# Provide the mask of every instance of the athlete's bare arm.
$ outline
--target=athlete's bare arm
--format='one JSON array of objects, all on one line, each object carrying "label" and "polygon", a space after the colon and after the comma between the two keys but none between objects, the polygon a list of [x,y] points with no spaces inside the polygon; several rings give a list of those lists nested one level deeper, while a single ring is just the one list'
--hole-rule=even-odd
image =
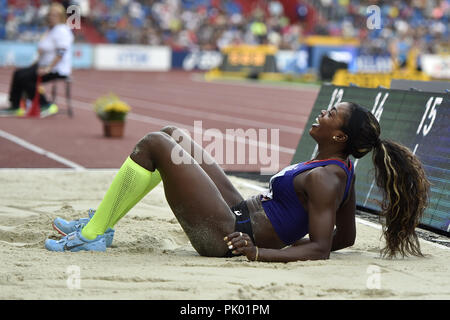
[{"label": "athlete's bare arm", "polygon": [[356,207],[355,190],[354,185],[355,179],[355,175],[353,178],[352,184],[348,198],[342,207],[337,211],[336,218],[336,228],[334,233],[332,246],[331,251],[339,250],[353,245],[355,241],[356,236],[355,215]]},{"label": "athlete's bare arm", "polygon": [[[331,251],[333,242],[333,232],[336,220],[336,212],[342,200],[343,194],[342,185],[345,184],[346,174],[339,168],[332,168],[333,166],[320,167],[310,170],[304,178],[300,179],[294,179],[294,188],[304,190],[308,197],[307,206],[307,210],[309,214],[309,239],[304,239],[287,248],[279,250],[273,249],[259,248],[258,261],[284,262],[304,260],[311,260],[328,259]],[[254,250],[249,248],[239,251],[246,255],[251,259],[254,255]]]}]

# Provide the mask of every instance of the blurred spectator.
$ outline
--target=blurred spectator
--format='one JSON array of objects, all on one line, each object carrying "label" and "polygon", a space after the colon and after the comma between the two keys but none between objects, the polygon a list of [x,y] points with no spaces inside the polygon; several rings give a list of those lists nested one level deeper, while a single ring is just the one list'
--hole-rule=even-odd
[{"label": "blurred spectator", "polygon": [[[36,93],[36,87],[38,75],[43,83],[60,78],[67,78],[71,73],[72,69],[71,58],[73,36],[71,31],[66,24],[66,9],[61,3],[52,3],[49,8],[46,19],[49,27],[40,40],[38,44],[38,56],[37,61],[30,66],[25,68],[15,69],[10,86],[9,98],[10,104],[9,108],[2,110],[3,114],[21,115],[20,102],[24,92],[29,99],[33,99]],[[41,110],[41,114],[57,113],[57,107],[48,101],[43,93],[39,94]]]},{"label": "blurred spectator", "polygon": [[[362,51],[371,54],[394,53],[400,65],[404,64],[407,54],[413,43],[426,52],[434,52],[445,50],[449,37],[450,0],[396,0],[392,1],[374,0],[187,0],[91,0],[89,8],[85,9],[85,22],[93,25],[96,30],[100,32],[106,42],[155,45],[168,45],[175,49],[219,49],[230,44],[245,43],[249,44],[264,43],[272,44],[284,49],[296,50],[302,38],[312,34],[359,38],[363,44]],[[45,17],[49,1],[0,0],[0,38],[24,41],[37,41],[43,31]],[[368,30],[366,23],[368,17],[367,6],[376,5],[380,8],[382,25],[380,29]],[[86,0],[77,0],[70,3],[86,5]]]}]

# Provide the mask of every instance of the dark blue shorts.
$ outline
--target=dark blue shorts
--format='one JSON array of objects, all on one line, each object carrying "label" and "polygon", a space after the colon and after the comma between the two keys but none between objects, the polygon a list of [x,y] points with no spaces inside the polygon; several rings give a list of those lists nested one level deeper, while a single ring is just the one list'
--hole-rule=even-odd
[{"label": "dark blue shorts", "polygon": [[[255,239],[254,241],[252,226],[248,208],[245,200],[236,205],[230,208],[236,218],[235,227],[235,232],[240,232],[248,234],[254,244],[255,244]],[[232,254],[232,250],[228,250],[224,257],[232,257],[237,255]]]}]

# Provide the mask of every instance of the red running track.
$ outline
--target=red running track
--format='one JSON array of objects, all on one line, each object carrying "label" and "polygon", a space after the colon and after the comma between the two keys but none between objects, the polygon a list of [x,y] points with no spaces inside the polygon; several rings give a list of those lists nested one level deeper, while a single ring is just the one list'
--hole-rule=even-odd
[{"label": "red running track", "polygon": [[[223,161],[217,158],[224,169],[228,171],[256,172],[269,165],[264,163],[259,153],[252,160],[248,157],[251,146],[258,146],[260,151],[267,155],[272,162],[277,158],[264,148],[264,141],[279,148],[279,161],[278,168],[282,168],[290,163],[318,93],[318,89],[291,85],[287,86],[237,82],[205,82],[201,73],[177,72],[128,72],[85,70],[76,70],[73,75],[72,98],[75,116],[70,119],[65,113],[44,119],[20,118],[0,118],[0,168],[52,168],[56,167],[103,168],[118,168],[130,153],[137,141],[147,133],[171,124],[188,129],[193,137],[194,121],[200,121],[204,134],[206,129],[216,129],[215,132],[225,136],[227,130],[249,129],[257,135],[247,142],[245,163],[237,163],[237,144],[232,136],[223,142]],[[127,119],[125,137],[121,139],[110,139],[102,137],[102,125],[92,109],[92,104],[95,99],[112,91],[129,104],[132,110]],[[13,68],[2,68],[0,72],[0,93],[7,94]],[[58,83],[57,103],[61,110],[65,110],[63,83]],[[227,140],[234,148],[235,158],[226,161],[226,156],[232,148],[227,148]],[[216,140],[208,141],[207,136],[203,135],[201,140],[204,147]],[[268,135],[267,141],[260,133],[259,129],[265,129]],[[279,141],[270,135],[279,130]]]}]

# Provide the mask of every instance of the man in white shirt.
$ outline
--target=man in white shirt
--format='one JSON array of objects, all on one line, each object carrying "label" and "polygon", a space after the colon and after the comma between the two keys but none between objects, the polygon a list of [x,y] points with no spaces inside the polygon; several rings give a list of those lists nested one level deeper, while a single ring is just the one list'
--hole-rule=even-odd
[{"label": "man in white shirt", "polygon": [[[38,61],[31,66],[26,68],[18,69],[14,72],[9,94],[10,108],[2,110],[3,114],[20,115],[24,112],[20,110],[20,101],[24,92],[29,99],[33,99],[36,93],[36,82],[39,75],[41,78],[41,82],[47,82],[56,79],[70,76],[72,69],[72,46],[74,37],[69,27],[65,24],[66,20],[66,10],[60,3],[52,3],[49,10],[48,17],[48,23],[50,28],[42,37],[38,45]],[[43,93],[39,93],[40,97],[41,114],[55,113],[58,111],[57,106],[49,102]]]}]

